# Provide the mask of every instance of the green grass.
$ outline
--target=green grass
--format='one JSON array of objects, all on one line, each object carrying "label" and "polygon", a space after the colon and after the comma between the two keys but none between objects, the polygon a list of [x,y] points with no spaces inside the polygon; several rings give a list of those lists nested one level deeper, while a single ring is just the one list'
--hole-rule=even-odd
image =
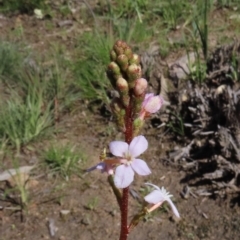
[{"label": "green grass", "polygon": [[108,13],[109,12],[117,18],[133,18],[137,17],[140,22],[142,22],[142,15],[148,11],[148,8],[151,1],[149,0],[123,0],[121,1],[104,0],[100,1],[100,8],[99,10],[100,14],[105,14],[105,9],[108,9]]},{"label": "green grass", "polygon": [[239,4],[239,0],[217,0],[217,5],[221,7],[232,7],[240,5]]},{"label": "green grass", "polygon": [[109,51],[112,45],[112,42],[109,36],[100,35],[97,33],[90,33],[86,34],[80,39],[78,48],[81,54],[81,58],[73,64],[73,70],[75,78],[75,84],[81,93],[81,98],[86,99],[92,101],[101,100],[104,102],[108,102],[108,97],[106,91],[110,86],[110,84],[105,74],[105,70],[110,60],[109,57]]},{"label": "green grass", "polygon": [[168,1],[162,1],[158,3],[160,4],[156,4],[156,7],[154,11],[162,17],[163,21],[167,27],[167,28],[172,29],[177,29],[178,26],[184,22],[185,22],[188,16],[191,11],[191,6],[189,2],[189,1],[184,0],[180,1],[170,0]]},{"label": "green grass", "polygon": [[53,114],[51,108],[51,102],[44,106],[44,104],[41,92],[36,91],[29,93],[23,98],[22,98],[17,94],[1,106],[0,110],[1,114],[0,125],[0,133],[1,139],[5,139],[10,145],[15,147],[19,151],[21,147],[27,144],[33,140],[44,134],[49,127],[53,124]]},{"label": "green grass", "polygon": [[19,50],[21,46],[8,42],[1,41],[0,44],[0,63],[1,61],[0,70],[0,80],[5,81],[7,84],[9,80],[14,79],[18,79],[19,73],[19,69],[21,69],[23,65],[24,55],[20,50]]},{"label": "green grass", "polygon": [[76,148],[69,145],[62,146],[58,145],[59,146],[52,146],[48,148],[45,152],[43,156],[45,163],[51,168],[54,173],[58,174],[68,180],[71,175],[74,174],[79,174],[81,171],[81,164],[85,162],[85,158],[84,154],[80,151],[76,151],[75,149]]}]

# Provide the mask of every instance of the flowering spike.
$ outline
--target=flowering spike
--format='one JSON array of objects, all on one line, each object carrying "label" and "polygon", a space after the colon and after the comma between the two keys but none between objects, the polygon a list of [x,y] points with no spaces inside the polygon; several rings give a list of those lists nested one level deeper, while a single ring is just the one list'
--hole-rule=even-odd
[{"label": "flowering spike", "polygon": [[[145,94],[149,83],[142,77],[142,73],[139,55],[133,53],[131,48],[123,41],[117,40],[109,54],[112,62],[108,66],[106,72],[109,79],[114,89],[118,91],[119,97],[113,99],[110,105],[118,127],[120,131],[124,133],[125,137],[125,142],[119,141],[114,141],[110,143],[109,148],[114,157],[107,157],[105,148],[99,157],[101,162],[87,170],[88,172],[97,169],[108,174],[108,181],[111,186],[119,204],[121,213],[121,230],[120,239],[126,240],[130,231],[134,228],[145,215],[160,206],[165,200],[169,203],[175,215],[179,218],[179,213],[170,198],[172,196],[163,188],[159,189],[156,185],[148,184],[156,189],[146,196],[142,210],[134,217],[128,227],[128,205],[129,185],[133,182],[135,172],[139,175],[144,176],[152,174],[146,162],[138,158],[148,147],[148,142],[144,136],[138,135],[144,124],[146,118],[160,109],[165,100],[160,96],[155,96],[152,94]],[[123,189],[121,194],[120,189]]]}]

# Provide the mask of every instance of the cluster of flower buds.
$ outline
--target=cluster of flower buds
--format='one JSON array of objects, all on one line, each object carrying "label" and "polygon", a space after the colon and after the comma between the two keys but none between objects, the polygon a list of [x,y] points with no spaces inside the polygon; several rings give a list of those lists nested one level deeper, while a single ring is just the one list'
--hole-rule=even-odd
[{"label": "cluster of flower buds", "polygon": [[134,129],[133,130],[134,137],[135,135],[136,137],[144,123],[144,119],[153,113],[159,110],[163,103],[163,99],[159,96],[146,95],[146,92],[148,85],[147,81],[143,78],[141,78],[142,74],[140,63],[140,58],[137,54],[133,53],[131,48],[124,41],[118,40],[114,45],[110,53],[111,62],[108,66],[107,71],[107,75],[114,89],[118,91],[119,95],[119,98],[113,99],[111,106],[112,112],[116,119],[118,127],[122,132],[125,132],[125,116],[127,108],[131,108]]}]

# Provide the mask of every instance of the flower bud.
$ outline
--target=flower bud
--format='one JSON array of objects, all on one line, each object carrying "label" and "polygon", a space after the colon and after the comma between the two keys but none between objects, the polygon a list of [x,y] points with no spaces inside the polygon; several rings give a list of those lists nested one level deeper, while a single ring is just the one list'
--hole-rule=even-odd
[{"label": "flower bud", "polygon": [[122,71],[126,71],[126,70],[128,67],[128,59],[126,55],[122,54],[117,57],[117,62],[119,65]]},{"label": "flower bud", "polygon": [[119,66],[114,62],[112,62],[108,65],[108,69],[107,70],[112,73],[114,74],[112,75],[120,75],[121,73]]},{"label": "flower bud", "polygon": [[111,103],[110,105],[113,115],[116,120],[116,123],[120,131],[125,132],[125,113],[126,113],[121,101],[119,98],[114,98]]},{"label": "flower bud", "polygon": [[110,105],[111,109],[113,114],[116,115],[123,109],[124,109],[123,105],[121,104],[121,100],[118,98],[113,98]]},{"label": "flower bud", "polygon": [[133,136],[137,136],[142,128],[144,124],[144,120],[140,118],[138,118],[134,120],[133,125]]},{"label": "flower bud", "polygon": [[148,84],[146,80],[147,79],[141,78],[140,78],[136,80],[135,83],[134,89],[133,89],[135,96],[139,96],[143,94],[145,94]]},{"label": "flower bud", "polygon": [[128,83],[124,78],[120,77],[119,79],[118,77],[116,84],[117,90],[119,90],[119,92],[123,92],[127,91],[128,93],[129,88],[128,87]]},{"label": "flower bud", "polygon": [[142,109],[142,104],[144,100],[145,94],[143,94],[139,96],[133,96],[132,101],[133,117],[134,118],[138,117],[139,116]]},{"label": "flower bud", "polygon": [[131,64],[135,64],[139,65],[140,63],[140,59],[139,55],[135,54],[134,53],[130,59],[129,60],[130,65]]},{"label": "flower bud", "polygon": [[110,53],[110,57],[111,61],[116,61],[117,57],[117,55],[115,51],[113,50],[111,50]]},{"label": "flower bud", "polygon": [[124,52],[124,48],[126,47],[126,43],[123,41],[120,40],[116,41],[116,42],[113,47],[113,48],[117,55],[123,54]]},{"label": "flower bud", "polygon": [[129,87],[132,88],[135,86],[135,80],[136,80],[141,77],[142,72],[141,71],[141,67],[135,64],[133,64],[129,66],[127,70],[128,81],[129,83]]},{"label": "flower bud", "polygon": [[130,47],[128,46],[127,46],[124,51],[124,54],[127,56],[128,60],[132,59],[133,57],[133,53]]},{"label": "flower bud", "polygon": [[114,62],[111,62],[108,66],[107,70],[106,72],[109,79],[113,87],[116,88],[116,80],[120,77],[122,76],[121,73],[119,66]]},{"label": "flower bud", "polygon": [[128,82],[123,78],[118,78],[116,83],[116,87],[119,92],[123,105],[126,107],[129,105],[130,98],[129,95],[129,91]]}]

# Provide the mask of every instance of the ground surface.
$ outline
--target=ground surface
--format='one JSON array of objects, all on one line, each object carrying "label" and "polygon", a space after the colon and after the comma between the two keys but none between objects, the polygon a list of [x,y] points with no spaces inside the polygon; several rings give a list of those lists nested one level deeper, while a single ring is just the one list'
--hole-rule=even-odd
[{"label": "ground surface", "polygon": [[[8,201],[0,201],[0,207],[4,207],[4,211],[0,209],[0,240],[21,239],[31,240],[46,239],[73,240],[78,239],[85,240],[118,239],[119,227],[119,210],[113,194],[106,180],[106,176],[97,171],[89,173],[83,173],[79,176],[73,176],[67,182],[53,175],[40,166],[34,171],[35,185],[31,190],[31,200],[27,211],[22,214],[16,210],[18,206]],[[144,157],[153,171],[151,176],[143,179],[137,178],[132,188],[141,196],[138,188],[143,187],[143,182],[148,181],[164,187],[174,195],[174,200],[181,216],[181,220],[177,222],[173,220],[171,211],[168,207],[142,222],[130,234],[129,239],[147,240],[170,239],[227,239],[236,240],[240,238],[240,220],[239,216],[240,212],[239,205],[233,202],[234,196],[212,199],[208,197],[195,197],[191,195],[188,199],[183,199],[180,194],[183,188],[187,183],[185,179],[186,173],[177,166],[166,160],[166,151],[176,144],[170,136],[164,135],[157,137],[152,129],[150,135],[145,128],[146,137],[151,144]],[[97,163],[99,154],[103,148],[108,145],[109,141],[116,139],[122,139],[123,136],[117,134],[110,119],[101,116],[99,111],[91,112],[84,103],[74,114],[65,115],[58,124],[58,128],[62,130],[53,136],[54,140],[60,142],[73,142],[87,154],[88,160],[83,168],[87,168]],[[15,16],[2,16],[0,32],[4,39],[12,39],[17,25],[20,21],[24,30],[24,36],[30,47],[39,51],[47,51],[49,44],[60,42],[65,45],[68,51],[72,51],[74,44],[74,37],[86,28],[81,22],[74,21],[74,27],[68,30],[57,27],[58,19],[54,20],[53,27],[46,27],[47,20],[39,21],[34,16],[19,15]],[[23,165],[28,164],[32,161],[38,161],[38,153],[42,150],[30,151],[22,152]],[[130,198],[130,217],[139,209],[140,205],[136,199]],[[53,223],[55,232],[53,237],[50,236],[49,227]],[[47,140],[43,143],[34,145],[35,149],[41,149],[44,144],[49,144]],[[69,210],[69,214],[63,215],[61,210]],[[113,129],[111,133],[106,133],[106,125],[109,129]],[[7,158],[3,164],[6,169],[8,164]],[[5,189],[5,183],[0,184],[1,189]],[[61,32],[65,32],[64,38]]]}]

